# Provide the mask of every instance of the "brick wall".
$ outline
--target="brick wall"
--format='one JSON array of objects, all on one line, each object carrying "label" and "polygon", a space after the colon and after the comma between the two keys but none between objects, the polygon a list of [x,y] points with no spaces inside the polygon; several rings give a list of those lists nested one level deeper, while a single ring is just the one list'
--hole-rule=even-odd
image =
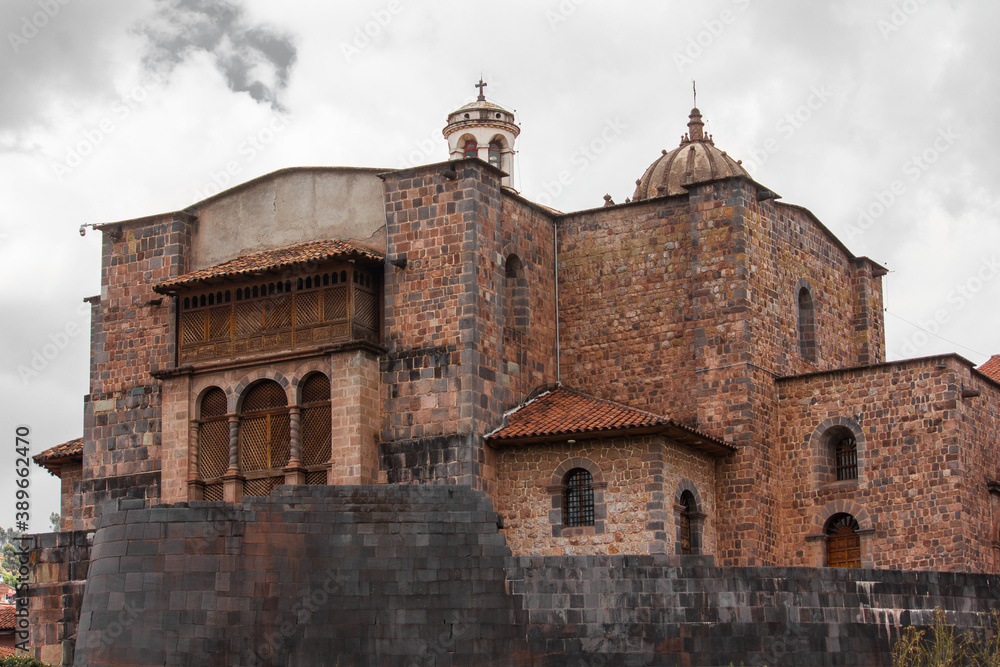
[{"label": "brick wall", "polygon": [[[863,562],[871,567],[961,571],[980,570],[987,553],[972,537],[990,510],[985,478],[997,472],[997,462],[985,460],[991,429],[994,439],[997,427],[997,404],[995,386],[978,398],[961,399],[961,387],[972,382],[968,368],[955,357],[932,357],[852,370],[837,371],[778,380],[777,385],[780,414],[782,513],[784,520],[784,550],[791,565],[822,565],[825,553],[821,536],[825,522],[834,512],[848,512],[858,519],[862,532]],[[854,430],[858,441],[859,473],[857,481],[836,481],[829,442],[823,442],[822,433],[833,425]]]},{"label": "brick wall", "polygon": [[[714,554],[716,549],[715,465],[711,457],[656,436],[587,440],[572,444],[539,444],[505,448],[497,453],[498,487],[494,500],[498,512],[505,520],[504,534],[514,555],[635,554],[671,554],[676,552],[678,514],[675,505],[683,489],[691,488],[706,519],[700,528],[701,553]],[[595,484],[595,526],[565,528],[562,514],[562,478],[569,469],[584,466],[591,469]]]},{"label": "brick wall", "polygon": [[1000,483],[1000,459],[997,455],[997,449],[1000,444],[1000,383],[972,370],[967,364],[951,359],[947,363],[954,368],[961,398],[958,404],[960,440],[963,444],[960,455],[963,486],[961,494],[962,514],[965,525],[965,537],[971,557],[968,570],[1000,574],[1000,512],[991,509],[991,497],[988,483]]},{"label": "brick wall", "polygon": [[[479,438],[467,435],[489,431],[530,385],[554,379],[554,301],[551,229],[544,214],[501,192],[500,172],[477,160],[471,159],[395,172],[384,176],[389,260],[405,256],[407,264],[402,270],[387,262],[385,280],[385,344],[388,352],[382,363],[382,419],[380,456],[388,481],[425,481],[432,478],[422,469],[437,465],[434,479],[458,481],[487,488],[494,482],[493,466]],[[503,288],[507,254],[518,254],[524,264],[531,312],[530,324],[516,353],[504,348]],[[435,450],[462,458],[453,460],[431,454]],[[421,469],[407,468],[416,455]],[[445,173],[456,169],[454,179]]]},{"label": "brick wall", "polygon": [[154,283],[182,274],[187,267],[192,221],[181,213],[130,221],[104,228],[100,299],[93,309],[91,340],[91,371],[90,394],[85,398],[83,472],[81,483],[81,524],[73,528],[93,527],[96,509],[107,499],[126,496],[155,499],[159,497],[160,459],[160,385],[149,373],[173,365],[175,358],[174,303],[151,290]]}]

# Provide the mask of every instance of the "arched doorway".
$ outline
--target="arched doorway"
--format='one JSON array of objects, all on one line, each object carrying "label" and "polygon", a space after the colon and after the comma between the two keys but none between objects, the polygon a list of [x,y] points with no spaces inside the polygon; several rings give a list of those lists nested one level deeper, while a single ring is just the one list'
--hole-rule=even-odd
[{"label": "arched doorway", "polygon": [[855,518],[850,514],[840,513],[831,517],[826,526],[825,533],[827,537],[826,548],[826,567],[861,568],[860,536],[858,535],[859,525]]}]

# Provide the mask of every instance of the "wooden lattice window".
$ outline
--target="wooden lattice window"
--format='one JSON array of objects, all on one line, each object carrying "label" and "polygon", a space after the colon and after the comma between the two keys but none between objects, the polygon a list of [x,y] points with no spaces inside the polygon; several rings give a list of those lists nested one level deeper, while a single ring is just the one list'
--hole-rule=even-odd
[{"label": "wooden lattice window", "polygon": [[816,361],[817,353],[817,347],[815,317],[813,297],[808,287],[803,286],[798,292],[798,336],[800,353],[803,358],[812,362]]},{"label": "wooden lattice window", "polygon": [[564,483],[564,525],[569,527],[580,526],[594,526],[594,498],[593,479],[591,473],[584,468],[576,468],[567,473]]},{"label": "wooden lattice window", "polygon": [[827,553],[826,566],[831,567],[860,568],[861,562],[860,535],[858,535],[859,525],[854,517],[849,514],[836,514],[829,520],[825,531],[827,538]]},{"label": "wooden lattice window", "polygon": [[839,433],[834,436],[834,453],[837,479],[838,481],[858,479],[858,463],[857,444],[856,439],[853,434],[847,433]]},{"label": "wooden lattice window", "polygon": [[690,491],[684,491],[681,496],[680,501],[679,521],[680,527],[679,533],[680,535],[679,547],[678,551],[680,555],[690,555],[694,553],[694,547],[695,541],[693,516],[696,511],[696,504],[693,495]]},{"label": "wooden lattice window", "polygon": [[244,472],[265,471],[279,471],[288,464],[290,449],[290,436],[289,419],[285,391],[277,382],[266,380],[253,385],[247,390],[242,403],[239,431],[239,448],[240,470]]},{"label": "wooden lattice window", "polygon": [[221,389],[213,387],[206,391],[200,402],[198,433],[197,467],[199,479],[203,481],[215,480],[222,477],[228,468],[229,454],[229,425],[227,413],[227,397]]},{"label": "wooden lattice window", "polygon": [[[301,451],[301,461],[304,466],[316,466],[328,463],[331,455],[331,430],[330,383],[327,377],[321,373],[313,373],[306,378],[301,388],[301,427],[300,431]],[[325,475],[323,475],[323,481],[319,482],[319,476],[314,476],[318,483],[325,483]],[[307,474],[307,484],[309,479]]]},{"label": "wooden lattice window", "polygon": [[378,341],[381,322],[381,291],[378,270],[358,267],[334,270],[289,279],[246,282],[231,289],[184,295],[179,299],[178,326],[178,355],[180,363],[234,358],[263,352],[312,347],[322,343],[352,340]]},{"label": "wooden lattice window", "polygon": [[470,138],[464,143],[463,150],[463,157],[466,158],[477,157],[477,152],[478,146],[477,142],[474,138]]}]

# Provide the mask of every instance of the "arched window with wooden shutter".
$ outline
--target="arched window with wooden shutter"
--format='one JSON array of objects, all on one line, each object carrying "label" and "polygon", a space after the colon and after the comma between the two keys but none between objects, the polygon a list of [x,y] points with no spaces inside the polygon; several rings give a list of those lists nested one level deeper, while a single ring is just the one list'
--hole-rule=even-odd
[{"label": "arched window with wooden shutter", "polygon": [[223,484],[221,479],[228,468],[229,456],[229,430],[227,398],[224,392],[215,386],[203,393],[199,406],[197,465],[198,479],[204,483],[202,498],[207,501],[223,501]]},{"label": "arched window with wooden shutter", "polygon": [[859,530],[859,524],[853,515],[842,513],[833,515],[827,523],[825,531],[827,537],[826,546],[827,550],[826,567],[861,568],[861,554]]},{"label": "arched window with wooden shutter", "polygon": [[331,408],[330,403],[331,391],[329,379],[323,373],[313,373],[306,378],[301,387],[301,428],[300,435],[302,464],[306,469],[306,484],[327,484],[328,464],[331,454]]},{"label": "arched window with wooden shutter", "polygon": [[290,451],[290,432],[289,415],[285,390],[276,381],[264,380],[251,386],[245,393],[240,410],[239,441],[239,468],[244,477],[244,496],[268,496],[275,485],[283,483],[284,477],[283,469],[288,463]]}]

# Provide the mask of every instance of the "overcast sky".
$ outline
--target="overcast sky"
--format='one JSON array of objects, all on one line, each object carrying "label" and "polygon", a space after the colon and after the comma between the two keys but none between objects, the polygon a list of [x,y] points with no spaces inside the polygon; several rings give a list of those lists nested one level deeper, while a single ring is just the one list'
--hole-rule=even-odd
[{"label": "overcast sky", "polygon": [[[487,98],[516,112],[521,127],[514,183],[525,196],[565,211],[599,207],[606,192],[621,203],[662,149],[676,147],[692,105],[691,80],[698,79],[698,103],[717,146],[743,161],[755,178],[790,202],[809,208],[858,255],[867,255],[891,270],[884,281],[889,359],[956,351],[979,365],[999,350],[1000,194],[1000,124],[997,120],[1000,4],[967,0],[805,1],[727,0],[708,2],[561,0],[474,2],[247,0],[4,0],[0,7],[0,88],[5,92],[0,109],[0,300],[0,391],[3,445],[0,461],[0,526],[13,523],[14,428],[29,425],[33,453],[82,434],[82,396],[88,392],[89,313],[80,300],[99,292],[100,232],[79,236],[78,227],[180,209],[222,188],[284,167],[310,165],[397,167],[448,159],[441,133],[448,112],[473,99],[480,73],[488,83]],[[46,530],[50,511],[58,511],[58,482],[42,469],[32,469],[32,529]]]}]

